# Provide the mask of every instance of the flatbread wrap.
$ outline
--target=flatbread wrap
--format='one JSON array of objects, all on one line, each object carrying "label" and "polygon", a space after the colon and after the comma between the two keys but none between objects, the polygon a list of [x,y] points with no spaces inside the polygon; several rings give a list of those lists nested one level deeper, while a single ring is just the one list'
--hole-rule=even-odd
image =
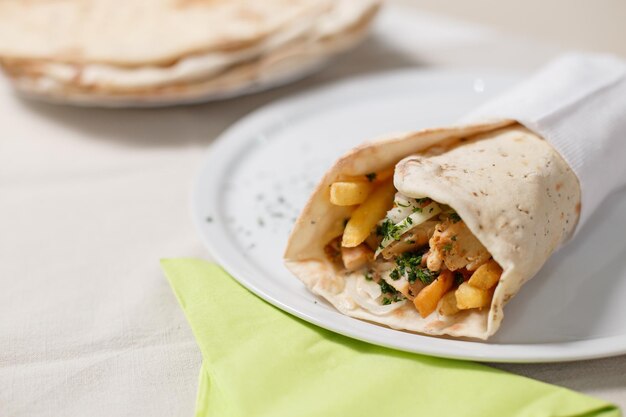
[{"label": "flatbread wrap", "polygon": [[420,131],[389,136],[357,147],[339,159],[323,177],[296,222],[285,251],[285,264],[312,292],[324,298],[343,314],[393,328],[427,334],[486,339],[498,331],[504,316],[503,307],[573,233],[579,219],[581,194],[578,179],[565,160],[548,142],[511,119],[494,122]]}]

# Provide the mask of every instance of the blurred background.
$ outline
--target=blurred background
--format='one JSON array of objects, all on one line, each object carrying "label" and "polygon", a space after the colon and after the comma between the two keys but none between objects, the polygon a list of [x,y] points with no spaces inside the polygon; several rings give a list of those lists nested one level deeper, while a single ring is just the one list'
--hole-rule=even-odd
[{"label": "blurred background", "polygon": [[460,19],[490,26],[503,31],[558,44],[561,48],[574,48],[597,52],[610,52],[626,56],[626,0],[532,0],[520,1],[474,0],[470,1],[456,0],[440,0],[436,1],[418,0],[392,0],[390,2],[412,6],[424,11],[448,15]]}]

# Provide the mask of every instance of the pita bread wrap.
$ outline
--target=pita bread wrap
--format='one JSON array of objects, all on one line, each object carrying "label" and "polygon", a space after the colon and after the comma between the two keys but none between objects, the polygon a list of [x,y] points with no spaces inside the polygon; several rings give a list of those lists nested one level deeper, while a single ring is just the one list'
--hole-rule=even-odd
[{"label": "pita bread wrap", "polygon": [[[505,120],[497,122],[427,130],[387,137],[357,147],[339,159],[321,180],[301,214],[290,237],[285,255],[286,266],[314,293],[324,298],[344,314],[394,328],[428,334],[486,339],[497,331],[504,317],[503,307],[527,280],[531,279],[556,249],[572,235],[578,220],[580,209],[580,187],[577,178],[563,158],[544,140],[515,122]],[[458,289],[462,284],[466,288],[483,265],[493,264],[502,268],[496,286],[482,292],[490,297],[481,308],[462,308],[456,312],[444,311],[444,297],[435,298],[436,308],[424,317],[418,310],[416,301],[424,289],[443,279],[441,275],[420,286],[410,299],[401,300],[406,292],[393,297],[377,289],[377,285],[398,288],[410,266],[400,270],[401,280],[389,280],[390,274],[371,272],[374,264],[398,266],[393,260],[382,259],[379,245],[375,259],[359,269],[347,271],[343,251],[338,261],[328,246],[344,233],[342,245],[350,223],[357,216],[355,206],[339,206],[331,203],[331,190],[334,183],[375,177],[371,173],[381,173],[394,166],[393,185],[397,191],[386,218],[406,206],[397,200],[400,195],[405,203],[420,201],[424,211],[434,203],[444,211],[429,220],[438,226],[429,232],[428,245],[421,249],[420,265],[430,267],[435,245],[446,232],[440,233],[443,226],[469,229],[466,239],[477,239],[487,252],[487,257],[475,258],[476,265],[467,264],[462,274],[457,269],[455,283],[444,290],[457,294],[451,298],[459,300]],[[442,271],[448,267],[455,251],[461,254],[464,235],[454,236],[444,245]],[[386,184],[373,180],[369,197]],[[452,214],[445,218],[445,210]]]}]

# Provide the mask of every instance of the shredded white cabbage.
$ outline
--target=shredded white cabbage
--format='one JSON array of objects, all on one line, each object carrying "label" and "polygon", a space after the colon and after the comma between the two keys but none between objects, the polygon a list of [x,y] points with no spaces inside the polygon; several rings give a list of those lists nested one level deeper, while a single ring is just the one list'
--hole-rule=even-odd
[{"label": "shredded white cabbage", "polygon": [[[347,280],[346,291],[356,304],[368,311],[376,315],[386,315],[403,306],[406,302],[406,300],[395,302],[387,305],[383,305],[376,299],[371,298],[366,291],[364,286],[362,287],[365,293],[360,293],[356,287],[362,285],[361,281],[365,281],[369,287],[370,282],[365,280],[365,277],[354,277]],[[379,285],[371,281],[375,286]]]},{"label": "shredded white cabbage", "polygon": [[[398,237],[410,230],[418,226],[442,212],[441,206],[433,201],[427,205],[421,208],[415,199],[405,197],[400,194],[396,194],[395,200],[397,207],[392,208],[382,222],[388,219],[394,223],[395,231],[394,235]],[[375,254],[376,258],[380,252],[395,240],[393,236],[385,236],[378,248]]]},{"label": "shredded white cabbage", "polygon": [[366,295],[373,299],[376,299],[382,295],[382,291],[379,284],[378,284],[372,280],[361,279],[357,279],[356,288],[357,292],[361,294]]}]

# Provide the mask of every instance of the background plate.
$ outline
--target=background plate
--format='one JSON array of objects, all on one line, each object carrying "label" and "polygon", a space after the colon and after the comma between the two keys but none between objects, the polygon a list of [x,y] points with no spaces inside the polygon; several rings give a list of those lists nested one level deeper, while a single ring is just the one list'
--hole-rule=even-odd
[{"label": "background plate", "polygon": [[344,316],[307,290],[282,264],[282,256],[290,229],[306,199],[321,176],[343,152],[363,141],[389,132],[411,130],[451,123],[489,98],[511,86],[521,78],[516,74],[487,71],[430,71],[410,70],[354,79],[274,103],[255,112],[232,127],[212,146],[197,179],[192,196],[193,217],[200,235],[218,262],[242,284],[261,297],[284,310],[320,326],[354,338],[389,347],[436,356],[498,362],[542,362],[586,359],[626,353],[626,262],[626,222],[622,214],[626,211],[626,193],[615,196],[602,207],[580,232],[577,239],[553,257],[533,280],[526,284],[505,309],[505,319],[499,332],[487,342],[444,339],[393,330]]},{"label": "background plate", "polygon": [[238,86],[221,91],[187,95],[158,96],[112,97],[114,96],[104,98],[86,95],[81,96],[61,95],[23,91],[18,88],[14,89],[20,96],[47,103],[69,105],[84,107],[117,108],[152,108],[205,103],[233,98],[265,91],[299,81],[323,69],[335,57],[327,57],[276,76],[270,76],[265,78],[244,83]]}]

